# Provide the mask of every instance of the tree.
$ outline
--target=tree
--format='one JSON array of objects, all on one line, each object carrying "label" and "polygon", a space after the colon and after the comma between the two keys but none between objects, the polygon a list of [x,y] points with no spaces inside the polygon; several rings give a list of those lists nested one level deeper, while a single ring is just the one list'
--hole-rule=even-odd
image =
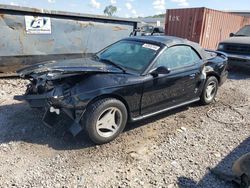
[{"label": "tree", "polygon": [[108,5],[110,6],[106,6],[104,10],[104,14],[109,16],[113,16],[117,11],[117,7],[112,5]]}]

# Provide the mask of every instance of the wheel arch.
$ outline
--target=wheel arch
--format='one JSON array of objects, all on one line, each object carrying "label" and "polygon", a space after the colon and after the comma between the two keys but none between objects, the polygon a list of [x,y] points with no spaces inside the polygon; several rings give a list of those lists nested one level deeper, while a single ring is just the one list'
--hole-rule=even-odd
[{"label": "wheel arch", "polygon": [[221,80],[219,75],[215,72],[207,72],[206,75],[207,79],[212,76],[213,76],[217,79],[219,84],[220,84]]},{"label": "wheel arch", "polygon": [[87,107],[99,100],[105,99],[108,98],[112,98],[116,99],[120,101],[125,105],[127,112],[128,116],[128,120],[132,119],[131,118],[131,115],[130,108],[126,100],[121,96],[117,94],[104,94],[97,96],[90,101],[87,105]]}]

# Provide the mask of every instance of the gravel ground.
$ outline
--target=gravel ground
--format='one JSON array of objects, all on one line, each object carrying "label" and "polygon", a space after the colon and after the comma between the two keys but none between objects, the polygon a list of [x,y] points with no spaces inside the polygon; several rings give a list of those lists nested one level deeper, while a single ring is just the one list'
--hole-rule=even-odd
[{"label": "gravel ground", "polygon": [[196,104],[154,117],[128,126],[123,134],[113,142],[102,146],[94,146],[85,136],[83,132],[73,141],[65,141],[54,131],[42,126],[42,112],[30,109],[28,105],[13,100],[13,95],[23,93],[27,81],[16,79],[0,79],[0,187],[132,187],[165,187],[169,188],[182,187],[202,187],[213,188],[234,187],[232,183],[222,180],[212,173],[211,169],[231,174],[230,168],[234,160],[241,155],[250,151],[250,75],[243,73],[232,73],[228,80],[220,89],[215,103],[209,106],[202,106]]}]

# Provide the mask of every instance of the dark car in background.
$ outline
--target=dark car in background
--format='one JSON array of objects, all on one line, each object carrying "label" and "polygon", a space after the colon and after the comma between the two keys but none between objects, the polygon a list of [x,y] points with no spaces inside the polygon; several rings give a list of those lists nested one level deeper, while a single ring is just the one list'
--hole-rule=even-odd
[{"label": "dark car in background", "polygon": [[145,36],[156,35],[160,36],[161,35],[165,35],[165,32],[163,27],[158,27],[150,25],[145,25],[140,28],[140,33],[137,33],[142,35],[140,36]]},{"label": "dark car in background", "polygon": [[250,25],[247,25],[242,28],[236,33],[235,34],[233,33],[230,34],[230,38],[219,43],[218,50],[224,52],[228,55],[229,61],[229,66],[232,67],[241,67],[250,69]]},{"label": "dark car in background", "polygon": [[68,125],[69,130],[74,136],[84,129],[93,142],[100,144],[109,142],[116,138],[123,130],[127,122],[137,121],[163,112],[199,101],[205,104],[209,104],[214,100],[219,86],[226,80],[227,74],[227,58],[223,53],[206,51],[197,44],[184,39],[167,36],[146,36],[144,37],[132,37],[121,40],[106,48],[90,58],[71,59],[51,61],[32,66],[19,71],[20,76],[30,80],[26,93],[21,96],[15,96],[15,99],[27,101],[31,107],[38,108],[45,108],[46,112],[43,119],[46,125],[53,127],[62,116],[67,117],[72,120]]}]

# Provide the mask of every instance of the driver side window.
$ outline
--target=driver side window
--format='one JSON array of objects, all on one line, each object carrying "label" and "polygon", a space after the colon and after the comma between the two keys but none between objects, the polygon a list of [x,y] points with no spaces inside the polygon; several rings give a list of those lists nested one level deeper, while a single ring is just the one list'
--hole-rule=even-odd
[{"label": "driver side window", "polygon": [[169,48],[164,51],[157,60],[156,63],[155,67],[165,66],[166,67],[172,69],[172,70],[195,64],[195,63],[201,59],[195,51],[189,46],[175,46],[170,48]]}]

